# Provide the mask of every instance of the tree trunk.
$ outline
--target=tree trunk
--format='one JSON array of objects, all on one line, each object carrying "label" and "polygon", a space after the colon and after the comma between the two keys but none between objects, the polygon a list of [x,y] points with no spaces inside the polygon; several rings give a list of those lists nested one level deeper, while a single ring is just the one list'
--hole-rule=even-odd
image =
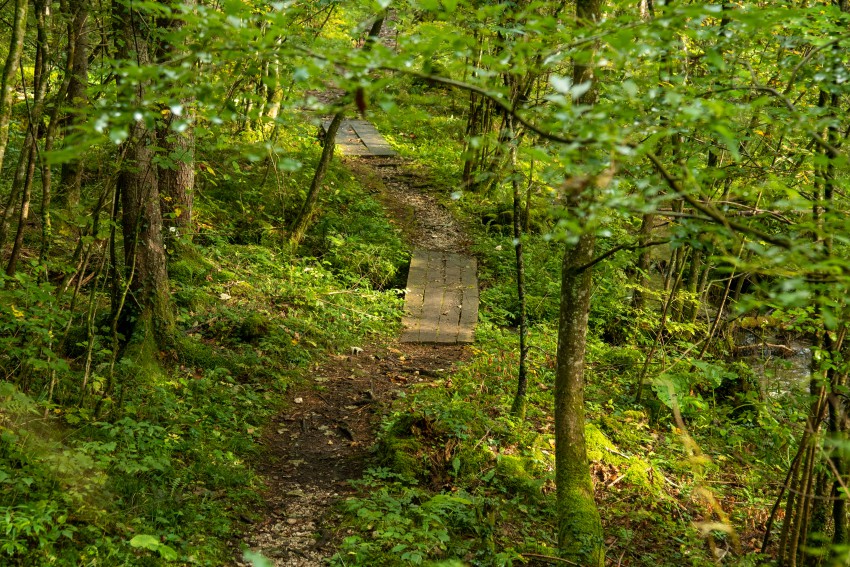
[{"label": "tree trunk", "polygon": [[127,340],[140,323],[152,330],[159,345],[168,345],[173,337],[173,317],[171,310],[159,194],[155,167],[152,162],[153,154],[152,146],[156,145],[155,134],[138,121],[131,129],[131,135],[125,143],[130,145],[127,152],[126,165],[118,177],[117,188],[120,192],[123,207],[122,224],[124,243],[124,261],[131,292],[122,315],[122,330]]},{"label": "tree trunk", "polygon": [[[600,516],[596,505],[586,448],[584,406],[584,373],[588,315],[591,293],[592,277],[591,268],[582,268],[592,261],[595,249],[595,236],[591,231],[581,235],[575,245],[567,249],[563,260],[555,387],[556,489],[557,493],[558,545],[561,556],[580,565],[594,567],[604,565],[604,543]],[[593,68],[588,64],[574,60],[573,84],[591,83],[591,87],[576,103],[584,105],[593,105],[596,100]],[[576,18],[580,26],[599,20],[600,0],[577,0]],[[566,205],[572,210],[578,206],[581,195],[576,194]]]},{"label": "tree trunk", "polygon": [[[153,159],[157,135],[146,126],[145,120],[137,120],[131,126],[128,139],[124,143],[125,158],[116,183],[123,207],[122,222],[125,269],[131,292],[121,314],[121,330],[128,341],[137,330],[145,335],[136,338],[146,341],[148,332],[153,331],[153,337],[160,346],[168,346],[173,339],[174,320],[171,310],[157,172]],[[142,66],[151,64],[151,53],[147,41],[149,30],[155,26],[145,14],[129,9],[118,3],[116,7],[117,31],[125,36],[119,56],[126,61],[132,59]],[[132,87],[123,87],[119,96],[133,97],[133,104],[141,106],[147,85],[140,84]]]},{"label": "tree trunk", "polygon": [[165,154],[173,157],[173,162],[167,167],[159,166],[159,178],[160,190],[163,200],[163,212],[164,222],[170,236],[191,239],[194,184],[195,180],[194,159],[194,134],[190,128],[183,132],[177,132],[170,129],[170,121],[157,131],[160,146]]},{"label": "tree trunk", "polygon": [[[193,196],[195,179],[194,154],[194,132],[190,126],[180,133],[172,128],[175,116],[169,112],[168,119],[158,122],[157,132],[158,144],[168,164],[158,166],[159,191],[162,197],[162,213],[169,241],[176,241],[178,236],[185,239],[191,239],[192,229]],[[175,47],[166,41],[161,41],[157,54],[160,61],[172,56]],[[183,23],[179,16],[160,23],[160,27],[169,30],[179,30]],[[194,102],[193,98],[180,100],[184,112],[188,112]],[[185,9],[193,6],[194,0],[183,3]]]},{"label": "tree trunk", "polygon": [[[80,109],[87,105],[86,89],[88,81],[88,55],[90,50],[89,31],[90,33],[88,0],[69,0],[70,15],[67,28],[68,38],[68,49],[67,72],[70,76],[66,99],[67,105],[73,109]],[[59,189],[61,199],[66,207],[72,208],[78,205],[80,200],[83,169],[82,159],[75,158],[62,166]],[[65,125],[66,132],[72,132],[82,119],[82,114],[76,110],[71,112]]]},{"label": "tree trunk", "polygon": [[[49,50],[47,28],[47,6],[43,0],[35,0],[37,28],[37,45],[34,69],[34,97],[27,107],[29,112],[27,129],[21,161],[26,163],[23,181],[19,220],[13,246],[6,269],[6,274],[12,277],[15,273],[22,250],[24,233],[29,217],[33,184],[38,152],[38,139],[42,133],[41,120],[46,95],[49,69],[48,64]],[[0,246],[5,238],[5,225],[0,231]],[[20,163],[16,173],[22,172]],[[19,181],[17,174],[15,181]]]},{"label": "tree trunk", "polygon": [[510,159],[512,170],[513,215],[513,229],[515,244],[516,281],[519,305],[519,357],[517,389],[511,410],[512,415],[520,419],[524,419],[526,411],[528,340],[528,329],[525,278],[525,265],[523,253],[523,244],[522,207],[519,182],[519,172],[517,168],[517,145],[520,141],[517,137],[512,117],[508,116],[507,123],[511,133]]},{"label": "tree trunk", "polygon": [[311,221],[321,185],[324,177],[332,159],[335,147],[335,138],[344,117],[343,112],[338,112],[334,116],[325,135],[323,151],[306,197],[298,216],[295,221],[290,236],[290,243],[296,247],[300,244]]},{"label": "tree trunk", "polygon": [[595,566],[604,564],[604,547],[600,517],[595,502],[584,433],[584,372],[587,324],[592,282],[590,269],[578,270],[592,260],[595,247],[595,235],[588,234],[580,237],[579,242],[566,252],[563,263],[555,390],[556,473],[559,547],[562,557],[582,565]]},{"label": "tree trunk", "polygon": [[15,9],[8,52],[0,84],[0,171],[1,173],[8,141],[13,97],[13,86],[14,78],[20,62],[27,22],[28,0],[15,0]]},{"label": "tree trunk", "polygon": [[[647,248],[642,248],[638,256],[637,269],[637,286],[633,293],[632,300],[632,306],[635,311],[639,311],[643,309],[646,301],[644,292],[649,286],[649,272],[651,265],[651,249]],[[645,214],[642,219],[639,235],[639,245],[644,246],[650,241],[655,220],[655,215],[651,214]]]}]

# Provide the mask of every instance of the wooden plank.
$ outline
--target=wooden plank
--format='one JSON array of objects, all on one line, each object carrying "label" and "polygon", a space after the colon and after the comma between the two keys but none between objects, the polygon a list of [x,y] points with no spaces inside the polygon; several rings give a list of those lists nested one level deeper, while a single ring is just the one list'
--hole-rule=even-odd
[{"label": "wooden plank", "polygon": [[442,309],[443,295],[445,284],[445,258],[439,251],[429,251],[428,258],[428,274],[425,285],[422,320],[420,324],[420,333],[419,342],[436,343],[439,334],[440,313]]},{"label": "wooden plank", "polygon": [[461,255],[437,251],[415,250],[411,262],[405,301],[404,331],[401,338],[402,342],[416,342],[445,344],[468,343],[474,341],[474,327],[477,322],[478,301],[477,266],[475,259]]},{"label": "wooden plank", "polygon": [[376,156],[394,156],[396,153],[385,139],[370,122],[360,120],[356,120],[350,122],[352,128],[365,146],[368,147],[369,155]]},{"label": "wooden plank", "polygon": [[477,262],[475,258],[468,258],[461,275],[461,282],[463,290],[462,307],[459,323],[458,337],[457,339],[458,343],[470,343],[474,342],[474,329],[478,319],[479,293],[477,279]]},{"label": "wooden plank", "polygon": [[463,289],[461,283],[462,268],[465,263],[463,258],[455,254],[445,254],[445,272],[443,298],[440,316],[437,342],[444,343],[457,343],[459,322],[461,314]]},{"label": "wooden plank", "polygon": [[[356,132],[351,126],[348,121],[344,120],[340,125],[335,138],[335,143],[343,155],[369,155],[369,150],[362,142]],[[327,134],[331,121],[325,121],[322,125],[323,132]]]},{"label": "wooden plank", "polygon": [[405,296],[405,314],[402,321],[404,328],[401,340],[405,342],[417,342],[419,338],[423,307],[425,283],[427,276],[428,262],[427,251],[419,250],[414,250],[410,266]]},{"label": "wooden plank", "polygon": [[[394,156],[396,153],[370,122],[360,120],[343,120],[336,135],[335,141],[344,155],[361,156]],[[323,131],[327,132],[331,121],[324,121],[322,125]]]}]

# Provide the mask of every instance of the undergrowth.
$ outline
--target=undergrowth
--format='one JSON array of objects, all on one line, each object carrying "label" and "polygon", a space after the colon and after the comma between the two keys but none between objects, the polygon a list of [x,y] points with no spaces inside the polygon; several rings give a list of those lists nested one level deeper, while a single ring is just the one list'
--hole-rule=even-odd
[{"label": "undergrowth", "polygon": [[193,246],[185,242],[169,261],[172,298],[179,328],[173,351],[157,352],[142,348],[114,361],[109,333],[108,298],[98,287],[84,286],[71,322],[68,295],[57,293],[56,284],[21,275],[0,287],[0,370],[7,381],[0,383],[0,563],[7,565],[155,565],[171,563],[219,566],[232,561],[234,540],[255,516],[263,486],[249,464],[260,455],[259,439],[269,417],[280,408],[287,388],[327,353],[337,353],[374,336],[394,333],[399,326],[401,301],[395,286],[409,253],[375,201],[340,164],[332,168],[320,218],[303,247],[294,252],[285,240],[285,228],[299,202],[320,148],[304,129],[286,132],[279,144],[289,148],[286,160],[268,162],[214,149],[198,158],[204,164],[196,213],[200,231]]},{"label": "undergrowth", "polygon": [[[480,267],[481,311],[472,358],[442,379],[414,386],[396,402],[380,433],[375,466],[356,484],[359,494],[345,503],[347,535],[333,565],[515,565],[556,556],[553,398],[562,243],[551,237],[554,227],[546,218],[545,203],[534,204],[539,218],[524,239],[530,330],[529,397],[526,419],[518,422],[509,413],[516,383],[518,339],[515,328],[518,318],[509,196],[498,185],[491,194],[458,193],[447,183],[441,196],[470,230]],[[587,443],[598,503],[602,512],[608,556],[618,564],[708,566],[727,553],[743,566],[759,559],[760,527],[772,504],[771,496],[756,488],[781,481],[805,402],[781,403],[760,393],[748,365],[715,358],[670,360],[661,374],[656,363],[645,373],[645,353],[659,334],[656,300],[650,295],[645,314],[631,309],[626,259],[615,256],[595,268],[587,368]],[[398,95],[399,111],[381,125],[403,154],[440,175],[459,179],[459,172],[446,170],[440,153],[432,151],[426,140],[439,137],[457,156],[462,125],[434,91]],[[667,347],[672,353],[693,350],[692,338],[707,331],[704,320],[670,326]],[[436,107],[429,122],[419,121],[411,107]],[[675,404],[689,427],[684,432],[672,414]],[[717,531],[727,520],[732,531]],[[602,241],[601,253],[614,244]],[[636,402],[638,388],[645,394]]]}]

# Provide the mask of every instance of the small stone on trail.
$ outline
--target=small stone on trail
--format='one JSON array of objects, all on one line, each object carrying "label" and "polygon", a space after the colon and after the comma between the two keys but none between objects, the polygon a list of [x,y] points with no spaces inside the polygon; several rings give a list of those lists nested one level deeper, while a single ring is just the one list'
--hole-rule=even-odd
[{"label": "small stone on trail", "polygon": [[294,399],[294,403],[299,404],[303,403],[303,399],[304,398],[298,397]]},{"label": "small stone on trail", "polygon": [[285,521],[290,525],[295,525],[297,522],[298,521],[294,518],[289,518]]}]

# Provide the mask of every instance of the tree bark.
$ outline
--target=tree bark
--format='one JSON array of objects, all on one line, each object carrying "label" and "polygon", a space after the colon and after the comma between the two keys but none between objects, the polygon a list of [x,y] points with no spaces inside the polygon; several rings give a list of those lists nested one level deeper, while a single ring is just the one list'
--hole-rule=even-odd
[{"label": "tree bark", "polygon": [[[126,341],[138,330],[146,336],[137,337],[144,341],[151,330],[158,346],[169,346],[173,338],[174,321],[170,301],[157,170],[153,160],[156,135],[146,124],[145,120],[137,120],[131,126],[128,138],[124,143],[125,158],[117,180],[117,190],[120,194],[123,208],[122,221],[125,269],[131,292],[121,314],[121,330]],[[120,42],[119,58],[126,60],[134,59],[138,65],[149,65],[152,61],[150,48],[147,42],[148,30],[155,26],[146,15],[116,3],[117,30],[126,39]],[[120,86],[121,96],[132,97],[133,103],[141,107],[147,84]]]},{"label": "tree bark", "polygon": [[595,247],[595,235],[587,234],[580,237],[579,242],[566,252],[563,263],[555,390],[556,473],[559,547],[562,557],[582,565],[595,566],[604,564],[604,549],[600,516],[596,506],[586,449],[584,405],[584,371],[587,327],[592,281],[591,270],[577,271],[592,260]]},{"label": "tree bark", "polygon": [[15,9],[8,52],[0,82],[0,172],[1,172],[8,143],[13,97],[13,86],[14,78],[20,62],[27,22],[28,0],[15,0]]},{"label": "tree bark", "polygon": [[[159,189],[162,199],[162,210],[164,223],[169,241],[176,241],[178,236],[183,239],[191,239],[192,229],[193,198],[195,178],[194,151],[194,132],[190,126],[181,132],[172,128],[174,117],[170,112],[169,118],[158,123],[157,132],[158,143],[169,164],[158,166]],[[166,41],[161,41],[157,59],[161,61],[173,55],[174,46]],[[179,30],[183,21],[178,17],[161,23],[160,27],[169,30]],[[180,101],[184,112],[189,112],[189,108],[193,105],[194,99],[187,98]],[[183,5],[189,8],[194,4],[194,0],[190,0]]]},{"label": "tree bark", "polygon": [[[70,13],[67,27],[68,39],[68,47],[67,72],[70,76],[66,98],[66,103],[72,110],[65,125],[65,132],[72,132],[82,120],[82,114],[79,110],[87,105],[86,89],[88,82],[88,56],[90,49],[90,43],[88,35],[90,31],[88,0],[69,0]],[[72,208],[78,205],[81,197],[82,174],[84,169],[82,160],[76,157],[70,161],[62,165],[59,190],[61,200],[66,207]]]},{"label": "tree bark", "polygon": [[[585,356],[592,278],[591,268],[581,269],[593,260],[595,248],[595,235],[590,231],[580,235],[577,243],[567,249],[563,259],[555,387],[556,480],[558,525],[558,547],[562,557],[583,566],[602,567],[604,563],[604,543],[600,516],[596,505],[586,448],[584,404],[584,378]],[[574,60],[573,84],[591,83],[591,88],[576,102],[583,105],[592,105],[597,101],[593,69],[590,64]],[[598,20],[600,13],[600,0],[577,0],[576,18],[581,26]],[[568,201],[567,207],[574,210],[582,197],[577,191]]]}]

